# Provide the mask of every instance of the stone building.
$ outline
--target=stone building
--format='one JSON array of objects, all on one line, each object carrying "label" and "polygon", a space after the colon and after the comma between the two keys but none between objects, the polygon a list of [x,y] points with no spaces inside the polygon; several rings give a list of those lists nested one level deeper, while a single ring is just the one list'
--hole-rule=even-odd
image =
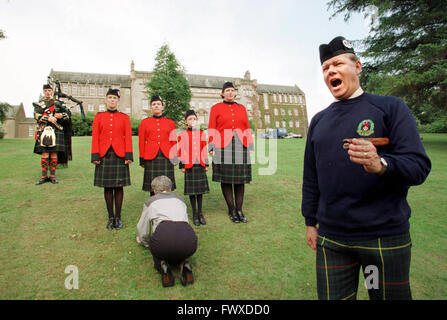
[{"label": "stone building", "polygon": [[4,122],[1,127],[4,133],[4,138],[19,138],[34,137],[35,127],[36,121],[32,118],[27,118],[25,112],[24,108],[23,103],[19,105],[13,105],[7,110],[6,114],[6,118]]},{"label": "stone building", "polygon": [[[258,84],[256,80],[252,79],[248,70],[243,78],[186,74],[192,92],[191,107],[197,112],[200,123],[207,126],[210,109],[215,104],[222,101],[220,94],[224,82],[232,80],[238,91],[237,101],[246,107],[254,128],[287,128],[288,131],[306,136],[308,124],[305,94],[298,86],[287,86],[263,84]],[[132,60],[130,75],[67,72],[51,70],[50,76],[60,81],[62,91],[82,101],[85,112],[97,112],[105,110],[104,96],[109,88],[120,89],[121,95],[120,110],[133,118],[140,119],[147,117],[150,112],[149,102],[151,98],[147,95],[145,85],[152,76],[152,72],[135,70],[135,65]],[[75,111],[80,111],[74,103],[66,102]]]}]

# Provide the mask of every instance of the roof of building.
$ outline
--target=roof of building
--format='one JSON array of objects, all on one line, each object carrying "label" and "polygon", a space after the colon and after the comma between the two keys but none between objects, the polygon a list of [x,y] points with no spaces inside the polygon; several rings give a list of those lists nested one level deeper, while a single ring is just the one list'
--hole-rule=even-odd
[{"label": "roof of building", "polygon": [[10,104],[11,108],[8,108],[5,113],[7,118],[15,118],[20,109],[23,108],[23,104],[19,104],[21,105],[11,105]]},{"label": "roof of building", "polygon": [[91,73],[73,72],[57,71],[51,70],[50,75],[53,78],[58,80],[62,82],[81,83],[95,83],[109,85],[116,85],[118,84],[122,87],[131,87],[131,81],[129,75],[110,74]]},{"label": "roof of building", "polygon": [[[83,83],[102,83],[108,85],[114,85],[119,84],[123,87],[131,87],[131,82],[130,75],[107,74],[89,73],[55,71],[51,70],[50,76],[62,82]],[[186,77],[191,87],[212,88],[217,89],[221,89],[224,83],[228,81],[234,82],[241,78],[234,77],[212,76],[208,75],[186,74]],[[257,87],[258,92],[263,93],[272,93],[295,94],[304,95],[304,92],[297,86],[272,85],[268,84],[258,84]],[[151,75],[151,72],[141,71],[136,71],[136,74],[144,74]]]}]

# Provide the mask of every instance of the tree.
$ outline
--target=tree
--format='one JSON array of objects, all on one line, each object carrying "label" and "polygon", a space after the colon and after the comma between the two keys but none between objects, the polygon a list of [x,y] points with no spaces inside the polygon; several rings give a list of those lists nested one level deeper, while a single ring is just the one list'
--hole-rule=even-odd
[{"label": "tree", "polygon": [[329,9],[335,10],[332,17],[344,13],[344,18],[347,22],[354,12],[363,13],[365,17],[372,18],[370,26],[370,34],[364,39],[359,41],[363,50],[358,53],[364,59],[363,70],[361,77],[362,86],[372,93],[398,96],[405,100],[421,123],[428,123],[447,113],[447,0],[332,0],[327,3]]},{"label": "tree", "polygon": [[4,39],[5,38],[4,31],[0,29],[0,40]]},{"label": "tree", "polygon": [[0,123],[4,122],[6,118],[6,113],[8,110],[8,109],[12,108],[8,103],[0,102]]},{"label": "tree", "polygon": [[190,108],[189,104],[192,96],[189,84],[186,78],[184,69],[179,63],[167,44],[163,44],[158,52],[155,59],[156,63],[151,79],[146,83],[147,92],[150,96],[157,94],[161,96],[165,105],[164,115],[178,123],[183,120],[185,112]]},{"label": "tree", "polygon": [[7,103],[0,102],[0,138],[1,140],[4,136],[4,133],[2,129],[1,131],[1,125],[6,119],[6,114],[8,110],[8,109],[13,108]]}]

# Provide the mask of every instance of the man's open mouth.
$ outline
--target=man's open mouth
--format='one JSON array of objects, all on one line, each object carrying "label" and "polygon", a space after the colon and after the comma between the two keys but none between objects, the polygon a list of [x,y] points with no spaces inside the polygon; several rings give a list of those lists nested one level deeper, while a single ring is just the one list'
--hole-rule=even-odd
[{"label": "man's open mouth", "polygon": [[339,79],[333,79],[335,80],[331,80],[331,82],[330,82],[332,86],[333,87],[335,88],[342,84],[342,81]]}]

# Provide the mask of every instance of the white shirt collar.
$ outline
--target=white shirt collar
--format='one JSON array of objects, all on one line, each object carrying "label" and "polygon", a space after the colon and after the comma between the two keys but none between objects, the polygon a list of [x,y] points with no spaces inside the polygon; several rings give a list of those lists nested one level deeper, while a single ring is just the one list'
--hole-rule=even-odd
[{"label": "white shirt collar", "polygon": [[[364,93],[363,89],[360,87],[347,99],[352,99],[358,97]],[[335,99],[335,101],[339,101],[341,100]]]}]

